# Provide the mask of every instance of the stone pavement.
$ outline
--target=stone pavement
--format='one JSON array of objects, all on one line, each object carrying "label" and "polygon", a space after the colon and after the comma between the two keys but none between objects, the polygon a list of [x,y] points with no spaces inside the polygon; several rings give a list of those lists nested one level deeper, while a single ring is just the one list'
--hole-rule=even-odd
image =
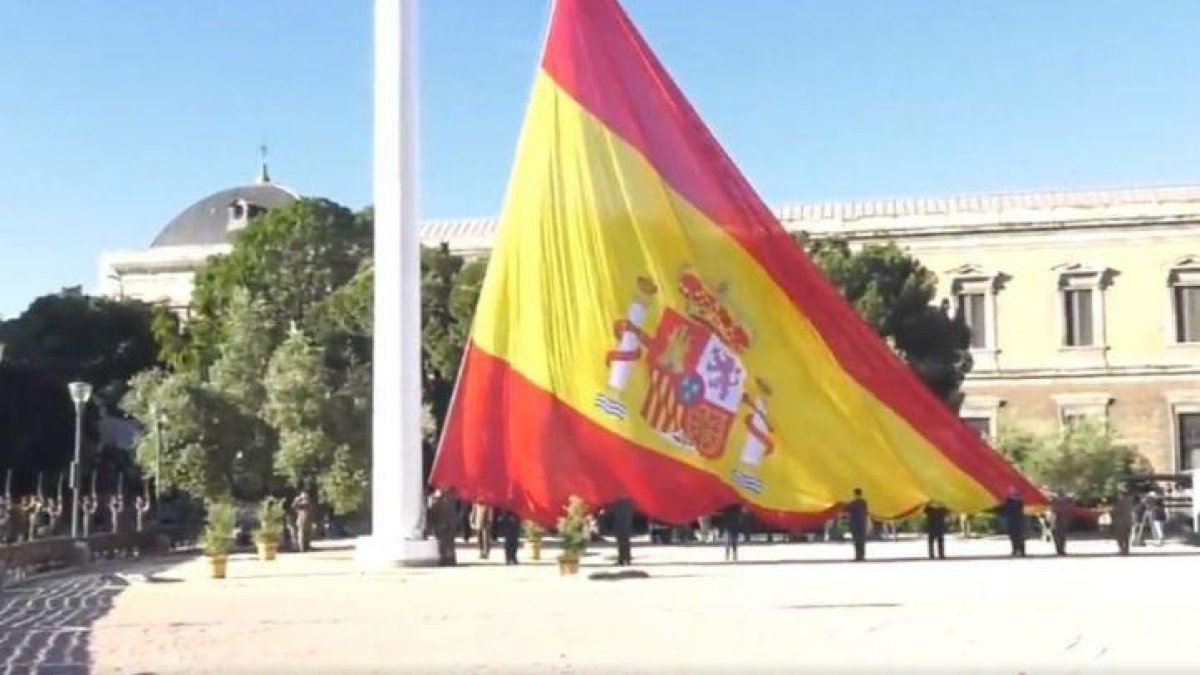
[{"label": "stone pavement", "polygon": [[[611,572],[612,548],[600,549],[586,560],[579,578],[560,578],[549,553],[541,564],[505,568],[499,548],[488,563],[477,564],[474,549],[460,548],[460,568],[401,570],[363,576],[354,569],[351,549],[331,550],[264,563],[243,555],[230,562],[230,579],[210,581],[202,558],[161,570],[156,577],[182,583],[132,583],[117,595],[103,598],[103,585],[71,578],[48,584],[39,606],[52,610],[30,625],[46,625],[53,638],[36,637],[21,653],[41,650],[47,663],[69,664],[82,648],[89,652],[92,673],[455,672],[589,673],[685,671],[1002,672],[1200,671],[1200,640],[1196,640],[1200,556],[1185,546],[1139,549],[1129,559],[1112,556],[1109,542],[1071,542],[1076,556],[1053,558],[1049,544],[1029,541],[1030,559],[1008,560],[1003,540],[948,541],[949,561],[923,561],[923,541],[871,543],[866,563],[843,562],[851,554],[848,543],[744,546],[741,564],[724,565],[720,546],[635,547],[635,570],[649,576],[616,580],[588,578],[598,572]],[[54,620],[54,593],[102,594],[89,604],[112,609],[96,619]],[[87,635],[71,637],[71,627]]]}]

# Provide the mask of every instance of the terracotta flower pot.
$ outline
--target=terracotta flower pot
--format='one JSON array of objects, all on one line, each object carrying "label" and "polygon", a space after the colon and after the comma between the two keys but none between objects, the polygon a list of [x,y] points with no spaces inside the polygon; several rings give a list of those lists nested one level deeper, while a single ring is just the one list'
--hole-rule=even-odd
[{"label": "terracotta flower pot", "polygon": [[541,559],[542,543],[540,540],[531,540],[531,556],[532,560],[537,561]]},{"label": "terracotta flower pot", "polygon": [[558,560],[560,572],[561,575],[574,575],[578,573],[579,569],[579,560],[576,558],[572,558],[560,557]]},{"label": "terracotta flower pot", "polygon": [[256,542],[257,549],[260,560],[265,561],[271,561],[275,560],[279,545],[278,542],[260,542]]},{"label": "terracotta flower pot", "polygon": [[209,557],[210,569],[212,578],[217,579],[222,579],[226,578],[226,571],[228,559],[226,555],[215,555]]}]

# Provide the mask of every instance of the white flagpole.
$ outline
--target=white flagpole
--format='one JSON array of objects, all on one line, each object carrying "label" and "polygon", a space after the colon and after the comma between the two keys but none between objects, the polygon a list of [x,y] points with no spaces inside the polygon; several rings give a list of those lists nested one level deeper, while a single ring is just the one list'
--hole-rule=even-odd
[{"label": "white flagpole", "polygon": [[417,197],[417,0],[375,0],[374,31],[374,148],[373,181],[375,218],[374,343],[373,356],[372,533],[358,542],[358,559],[365,566],[431,564],[437,561],[435,542],[424,540],[421,530],[424,510],[421,431],[419,219]]}]

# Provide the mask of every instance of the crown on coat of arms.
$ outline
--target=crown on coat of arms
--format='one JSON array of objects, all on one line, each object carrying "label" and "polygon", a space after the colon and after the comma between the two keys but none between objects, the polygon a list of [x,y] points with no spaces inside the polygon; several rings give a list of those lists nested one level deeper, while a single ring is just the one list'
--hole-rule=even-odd
[{"label": "crown on coat of arms", "polygon": [[700,277],[690,272],[684,272],[680,278],[679,287],[686,300],[685,312],[688,316],[704,325],[713,331],[717,337],[736,353],[740,353],[749,347],[750,339],[748,332],[733,316],[731,312],[724,306],[717,294],[710,290]]}]

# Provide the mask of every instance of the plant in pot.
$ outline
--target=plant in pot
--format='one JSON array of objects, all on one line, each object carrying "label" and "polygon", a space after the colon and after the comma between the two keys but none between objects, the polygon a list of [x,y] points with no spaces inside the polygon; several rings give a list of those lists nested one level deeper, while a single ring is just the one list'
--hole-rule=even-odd
[{"label": "plant in pot", "polygon": [[541,558],[542,543],[544,532],[540,526],[531,521],[524,521],[523,527],[525,538],[529,541],[531,548],[531,559],[538,562]]},{"label": "plant in pot", "polygon": [[285,511],[282,500],[274,497],[266,497],[260,504],[257,512],[259,527],[255,534],[255,541],[260,559],[266,561],[271,561],[275,559],[282,536],[282,532],[284,527]]},{"label": "plant in pot", "polygon": [[203,548],[210,561],[212,577],[218,579],[225,579],[228,556],[234,541],[235,519],[235,511],[233,506],[228,500],[208,501],[206,508],[207,513],[203,535]]},{"label": "plant in pot", "polygon": [[558,521],[558,531],[561,538],[562,553],[558,559],[561,574],[574,574],[578,572],[580,557],[586,548],[587,540],[587,525],[588,507],[579,497],[572,495],[569,499],[563,515]]}]

